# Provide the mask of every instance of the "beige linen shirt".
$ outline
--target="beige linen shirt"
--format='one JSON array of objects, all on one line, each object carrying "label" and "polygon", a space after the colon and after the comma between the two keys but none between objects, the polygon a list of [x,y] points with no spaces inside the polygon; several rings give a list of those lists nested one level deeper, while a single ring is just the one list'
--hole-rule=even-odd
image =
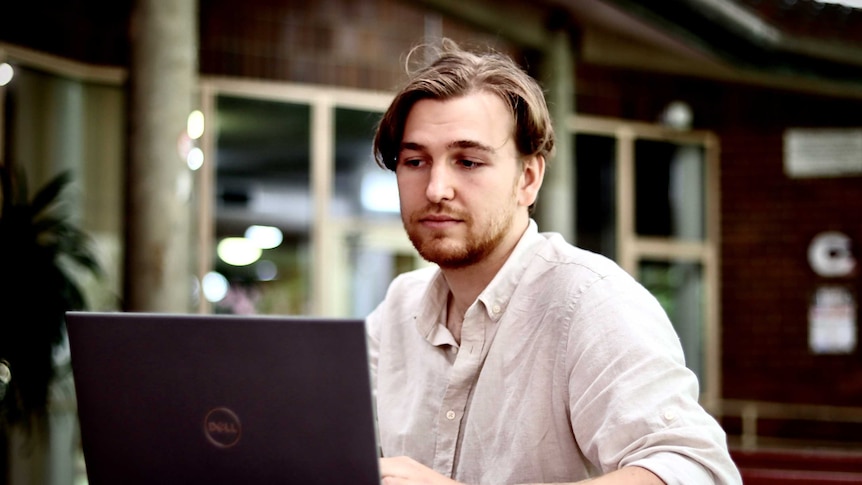
[{"label": "beige linen shirt", "polygon": [[643,287],[607,258],[570,246],[558,234],[539,234],[533,221],[503,268],[466,312],[459,346],[445,326],[448,286],[438,268],[427,268],[401,275],[393,281],[383,302],[367,319],[372,377],[375,387],[380,445],[384,456],[406,455],[460,482],[482,485],[569,482],[585,479],[630,465],[646,467],[669,484],[741,484],[741,479],[727,451],[724,431],[698,403],[698,380],[685,366],[680,342],[661,306]]}]

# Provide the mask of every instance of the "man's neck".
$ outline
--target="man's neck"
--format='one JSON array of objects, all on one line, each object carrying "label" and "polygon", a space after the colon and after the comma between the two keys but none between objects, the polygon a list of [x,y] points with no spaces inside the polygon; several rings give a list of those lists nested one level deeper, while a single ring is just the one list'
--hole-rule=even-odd
[{"label": "man's neck", "polygon": [[513,245],[502,257],[491,260],[487,258],[481,262],[464,268],[454,269],[441,269],[451,292],[447,300],[447,314],[446,325],[456,342],[460,345],[461,341],[461,332],[465,315],[468,309],[487,286],[508,258],[514,247]]}]

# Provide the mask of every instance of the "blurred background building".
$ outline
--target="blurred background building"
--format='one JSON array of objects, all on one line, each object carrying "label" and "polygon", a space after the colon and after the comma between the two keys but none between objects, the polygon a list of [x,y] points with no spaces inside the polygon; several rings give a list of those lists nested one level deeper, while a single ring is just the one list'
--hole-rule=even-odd
[{"label": "blurred background building", "polygon": [[700,377],[702,402],[725,426],[740,463],[764,449],[843,450],[825,468],[860,467],[848,450],[862,451],[862,354],[858,342],[862,221],[862,12],[857,6],[814,0],[417,0],[273,0],[225,1],[89,0],[34,2],[9,0],[0,15],[0,163],[25,169],[34,189],[61,170],[72,170],[76,185],[69,198],[77,219],[92,237],[106,277],[84,280],[90,304],[96,310],[163,311],[364,316],[381,300],[391,276],[422,265],[401,228],[393,175],[375,166],[370,147],[376,122],[405,76],[406,53],[415,45],[449,37],[464,45],[508,52],[545,86],[560,141],[536,210],[540,229],[562,232],[572,243],[613,257],[658,296],[680,334],[689,365]]}]

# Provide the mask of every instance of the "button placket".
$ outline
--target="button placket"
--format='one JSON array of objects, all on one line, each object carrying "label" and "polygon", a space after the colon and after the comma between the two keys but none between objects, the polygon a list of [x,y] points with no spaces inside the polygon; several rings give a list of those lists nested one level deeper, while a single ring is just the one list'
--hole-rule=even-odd
[{"label": "button placket", "polygon": [[451,472],[454,468],[457,443],[460,432],[469,394],[478,376],[481,359],[478,350],[483,348],[484,330],[474,326],[478,323],[469,311],[464,323],[460,349],[453,346],[452,351],[456,353],[456,357],[450,371],[448,386],[445,392],[438,416],[438,430],[433,468],[439,471],[447,470]]}]

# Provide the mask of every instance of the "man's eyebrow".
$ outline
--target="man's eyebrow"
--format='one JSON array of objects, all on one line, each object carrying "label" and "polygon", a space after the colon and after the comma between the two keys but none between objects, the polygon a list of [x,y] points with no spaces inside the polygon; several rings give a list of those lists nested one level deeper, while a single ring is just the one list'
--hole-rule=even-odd
[{"label": "man's eyebrow", "polygon": [[[479,142],[471,140],[457,140],[448,144],[446,148],[449,149],[457,148],[464,149],[478,149],[478,150],[490,153],[494,153],[496,150],[489,146]],[[414,142],[402,142],[400,146],[400,150],[426,151],[427,147],[422,144]]]},{"label": "man's eyebrow", "polygon": [[495,153],[495,149],[487,145],[481,143],[477,141],[469,140],[459,140],[449,143],[447,146],[448,149],[456,148],[467,149],[478,149],[478,150],[490,153]]},{"label": "man's eyebrow", "polygon": [[400,150],[424,151],[427,150],[425,146],[421,144],[413,142],[402,142],[400,145]]}]

